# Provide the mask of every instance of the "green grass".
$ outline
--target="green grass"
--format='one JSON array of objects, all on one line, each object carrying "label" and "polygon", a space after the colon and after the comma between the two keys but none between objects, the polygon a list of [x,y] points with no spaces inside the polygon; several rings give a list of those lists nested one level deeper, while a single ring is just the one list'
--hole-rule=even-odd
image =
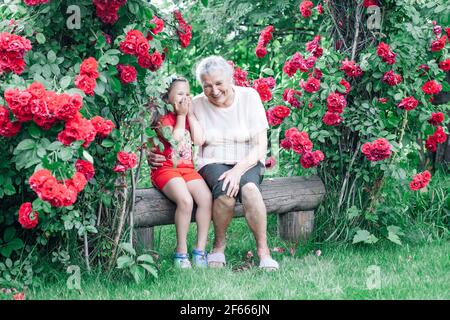
[{"label": "green grass", "polygon": [[[234,219],[228,233],[228,245],[226,253],[229,264],[225,269],[189,270],[177,270],[173,268],[171,258],[175,242],[174,226],[159,227],[156,231],[156,248],[160,255],[158,262],[160,277],[156,280],[148,279],[139,284],[115,272],[109,278],[100,272],[82,273],[81,292],[66,289],[67,273],[44,272],[35,280],[38,286],[28,289],[26,299],[195,299],[346,299],[450,299],[450,261],[449,257],[450,243],[445,241],[399,246],[386,242],[381,242],[371,246],[306,244],[298,247],[292,257],[289,251],[290,246],[279,239],[276,235],[276,217],[270,215],[269,224],[269,242],[271,247],[280,247],[288,250],[282,253],[274,252],[274,256],[280,263],[281,269],[277,272],[264,272],[251,265],[258,263],[253,259],[247,259],[246,255],[249,250],[255,251],[255,245],[244,219]],[[368,270],[369,266],[378,266],[380,271],[380,288],[370,290],[366,285],[370,275]],[[188,243],[193,244],[195,236],[195,225],[192,225]],[[313,253],[318,249],[322,250],[319,257]]]}]

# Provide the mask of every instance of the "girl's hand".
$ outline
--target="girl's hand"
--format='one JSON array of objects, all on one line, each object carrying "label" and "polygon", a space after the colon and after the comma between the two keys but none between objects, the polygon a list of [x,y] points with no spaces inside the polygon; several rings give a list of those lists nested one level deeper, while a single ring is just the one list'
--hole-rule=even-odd
[{"label": "girl's hand", "polygon": [[189,115],[193,115],[194,113],[193,108],[192,97],[190,96],[186,99],[188,99],[188,113]]},{"label": "girl's hand", "polygon": [[188,98],[184,96],[180,102],[175,102],[175,104],[174,108],[177,115],[187,115],[187,114],[189,110],[189,105]]}]

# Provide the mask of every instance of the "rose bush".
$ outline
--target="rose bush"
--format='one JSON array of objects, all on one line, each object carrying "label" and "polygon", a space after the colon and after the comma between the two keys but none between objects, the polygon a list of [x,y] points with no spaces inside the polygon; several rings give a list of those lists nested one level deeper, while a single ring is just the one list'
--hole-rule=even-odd
[{"label": "rose bush", "polygon": [[[0,259],[33,259],[52,251],[59,257],[69,257],[73,261],[83,256],[88,269],[92,263],[111,262],[120,241],[131,241],[132,237],[124,240],[123,234],[133,235],[131,230],[122,223],[130,210],[129,204],[134,196],[135,186],[142,180],[143,154],[148,138],[158,144],[149,116],[150,97],[157,103],[156,112],[162,113],[164,105],[159,98],[165,87],[165,75],[158,71],[166,59],[171,59],[188,45],[192,36],[191,27],[178,9],[173,13],[164,13],[146,2],[138,0],[83,0],[76,1],[16,1],[12,4],[0,4],[0,151],[3,155],[0,165]],[[82,16],[69,15],[68,7],[75,3]],[[14,280],[9,273],[4,279],[0,271],[0,281],[24,280],[18,276]],[[67,260],[56,259],[65,264]],[[164,28],[164,22],[171,26]]]}]

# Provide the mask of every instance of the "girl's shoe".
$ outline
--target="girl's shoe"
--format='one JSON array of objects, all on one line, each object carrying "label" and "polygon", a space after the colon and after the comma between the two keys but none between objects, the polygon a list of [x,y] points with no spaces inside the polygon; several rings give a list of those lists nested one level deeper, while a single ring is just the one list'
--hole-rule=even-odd
[{"label": "girl's shoe", "polygon": [[176,267],[183,269],[187,269],[191,268],[191,263],[190,263],[188,255],[183,253],[175,253],[174,258],[174,263]]},{"label": "girl's shoe", "polygon": [[193,249],[192,254],[193,258],[193,262],[196,267],[202,268],[206,268],[208,265],[207,256],[206,252],[201,250],[195,249]]}]

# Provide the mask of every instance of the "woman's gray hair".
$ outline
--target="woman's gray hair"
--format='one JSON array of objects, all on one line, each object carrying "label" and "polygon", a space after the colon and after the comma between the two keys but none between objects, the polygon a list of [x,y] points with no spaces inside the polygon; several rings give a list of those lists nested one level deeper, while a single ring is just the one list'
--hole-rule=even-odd
[{"label": "woman's gray hair", "polygon": [[234,69],[223,57],[219,56],[210,56],[203,59],[197,64],[196,69],[196,77],[199,83],[202,84],[202,80],[201,77],[206,74],[211,74],[211,73],[219,70],[225,73],[226,77],[229,77],[233,83],[233,77]]}]

